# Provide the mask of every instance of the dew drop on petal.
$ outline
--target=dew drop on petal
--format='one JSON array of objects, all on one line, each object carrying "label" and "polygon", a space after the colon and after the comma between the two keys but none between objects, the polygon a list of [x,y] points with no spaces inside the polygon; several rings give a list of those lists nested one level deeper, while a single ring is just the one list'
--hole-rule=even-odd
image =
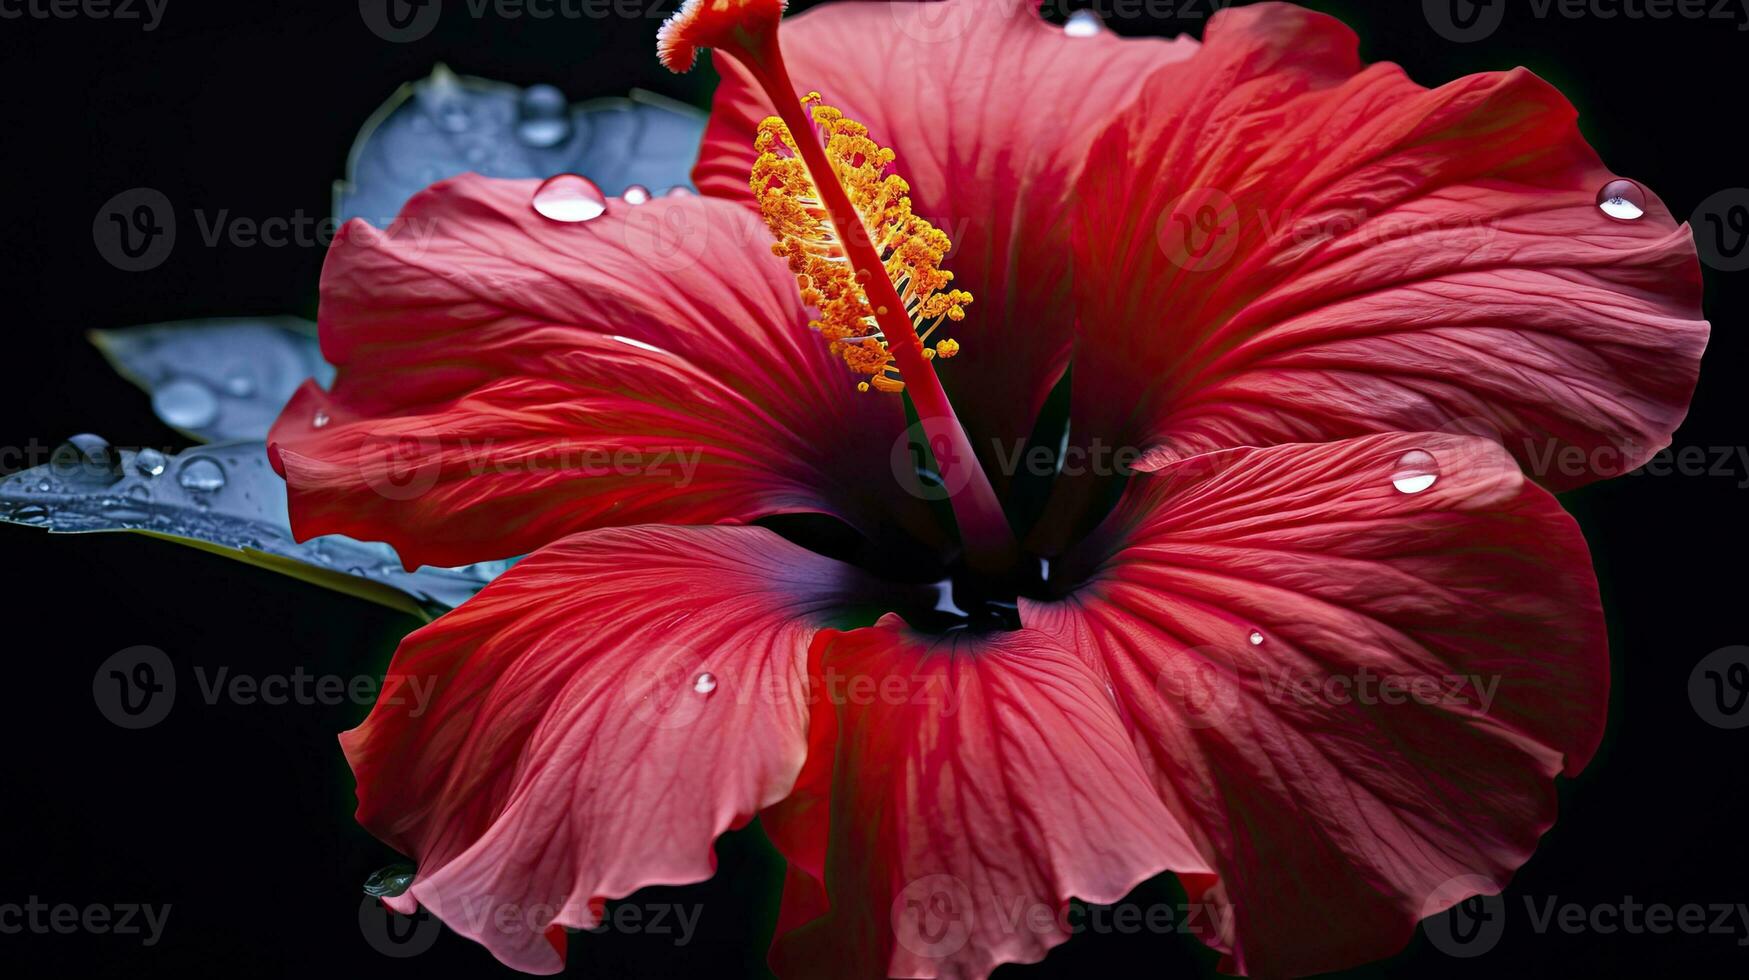
[{"label": "dew drop on petal", "polygon": [[320,429],[325,427],[331,423],[331,417],[324,411],[318,410],[314,415],[311,422],[312,427]]},{"label": "dew drop on petal", "polygon": [[626,203],[633,205],[640,205],[649,201],[652,195],[647,188],[639,184],[633,184],[625,188],[621,196]]},{"label": "dew drop on petal", "polygon": [[695,677],[692,687],[693,691],[701,695],[708,695],[715,691],[718,685],[715,675],[709,672],[702,672]]},{"label": "dew drop on petal", "polygon": [[606,198],[594,182],[578,174],[560,174],[545,181],[536,190],[531,201],[535,211],[550,220],[565,223],[584,222],[600,216],[606,209]]},{"label": "dew drop on petal", "polygon": [[1622,179],[1617,179],[1607,183],[1597,194],[1597,206],[1606,215],[1616,220],[1627,221],[1637,220],[1644,215],[1647,203],[1645,191],[1633,181]]},{"label": "dew drop on petal", "polygon": [[1263,644],[1265,638],[1261,632],[1254,630],[1249,633],[1248,642],[1253,646],[1259,646]]},{"label": "dew drop on petal", "polygon": [[181,467],[178,476],[178,483],[186,489],[202,493],[211,493],[222,489],[226,483],[226,474],[218,462],[208,457],[197,457],[190,460]]},{"label": "dew drop on petal", "polygon": [[1090,37],[1098,35],[1103,29],[1103,24],[1097,12],[1090,9],[1081,9],[1073,12],[1068,16],[1063,29],[1066,36],[1073,37]]},{"label": "dew drop on petal", "polygon": [[683,185],[678,185],[668,189],[665,196],[672,198],[692,196],[694,192],[688,187]]},{"label": "dew drop on petal", "polygon": [[1396,490],[1406,494],[1415,494],[1425,491],[1434,485],[1440,475],[1437,462],[1431,454],[1422,450],[1411,450],[1400,457],[1393,468],[1391,479]]},{"label": "dew drop on petal", "polygon": [[167,424],[180,429],[197,429],[209,425],[217,418],[219,406],[216,396],[203,382],[192,378],[177,378],[157,389],[152,396],[153,411]]}]

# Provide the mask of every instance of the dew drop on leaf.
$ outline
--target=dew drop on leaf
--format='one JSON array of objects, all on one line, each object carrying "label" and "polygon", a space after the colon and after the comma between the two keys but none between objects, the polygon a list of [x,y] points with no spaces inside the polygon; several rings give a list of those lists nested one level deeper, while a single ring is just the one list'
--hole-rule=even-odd
[{"label": "dew drop on leaf", "polygon": [[192,378],[177,378],[157,389],[152,398],[154,412],[168,425],[181,429],[198,429],[211,424],[217,418],[219,406],[216,396],[203,382]]},{"label": "dew drop on leaf", "polygon": [[212,493],[223,489],[226,483],[226,475],[222,466],[213,459],[206,457],[196,457],[187,461],[179,471],[178,482],[183,488],[203,493]]}]

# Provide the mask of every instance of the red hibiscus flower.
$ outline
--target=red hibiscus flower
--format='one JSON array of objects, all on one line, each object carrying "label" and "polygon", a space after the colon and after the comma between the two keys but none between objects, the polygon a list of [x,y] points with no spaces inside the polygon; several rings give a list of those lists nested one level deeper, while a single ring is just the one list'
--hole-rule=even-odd
[{"label": "red hibiscus flower", "polygon": [[[1272,4],[1217,14],[1200,45],[1062,31],[1017,2],[833,5],[783,23],[777,0],[692,0],[663,31],[664,62],[684,69],[701,46],[729,55],[695,178],[705,195],[604,201],[555,222],[532,207],[535,183],[465,177],[430,187],[384,232],[354,221],[333,248],[322,281],[321,340],[339,380],[300,392],[271,436],[297,532],[389,540],[412,565],[531,555],[463,606],[405,639],[389,674],[436,681],[432,703],[388,696],[342,743],[358,779],[361,823],[420,863],[400,910],[422,905],[517,969],[558,971],[568,928],[594,925],[603,900],[711,875],[715,837],[756,817],[790,863],[772,964],[792,975],[983,976],[1000,963],[1036,961],[1064,938],[1067,901],[1114,902],[1151,875],[1176,872],[1227,969],[1262,974],[1326,971],[1395,952],[1421,917],[1505,883],[1555,817],[1554,776],[1583,768],[1603,731],[1608,673],[1604,629],[1584,541],[1548,491],[1631,469],[1665,444],[1685,411],[1707,332],[1691,240],[1654,196],[1602,167],[1555,90],[1522,69],[1423,89],[1390,65],[1361,65],[1352,33],[1327,17]],[[1134,447],[1135,467],[1069,466],[1028,506],[1010,447],[1024,447],[1066,383],[1068,429],[1043,432],[1050,448]],[[911,437],[922,431],[944,501],[905,491]],[[1546,466],[1578,452],[1584,474]]]}]

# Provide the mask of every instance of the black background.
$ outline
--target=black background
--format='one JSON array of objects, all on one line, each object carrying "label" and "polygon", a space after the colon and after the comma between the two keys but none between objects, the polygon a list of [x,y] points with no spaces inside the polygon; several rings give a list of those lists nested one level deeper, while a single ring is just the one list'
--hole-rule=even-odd
[{"label": "black background", "polygon": [[[191,669],[352,675],[380,671],[412,619],[215,557],[132,535],[61,537],[0,526],[6,576],[0,714],[4,810],[0,902],[171,904],[160,944],[114,935],[0,935],[0,969],[11,975],[509,975],[480,948],[449,933],[418,957],[391,960],[366,944],[358,923],[359,883],[395,856],[352,822],[352,782],[333,736],[363,718],[365,706],[208,705],[192,694]],[[82,337],[87,329],[203,316],[292,313],[314,318],[319,247],[205,247],[191,234],[162,267],[136,275],[112,269],[92,247],[91,216],[116,192],[141,185],[162,190],[184,215],[195,207],[253,218],[323,216],[358,125],[398,86],[444,61],[460,72],[525,84],[552,82],[577,99],[643,87],[704,106],[715,79],[707,69],[676,78],[653,62],[653,37],[666,4],[642,19],[507,20],[451,13],[418,44],[390,44],[370,33],[351,0],[231,3],[170,0],[162,26],[78,20],[0,20],[0,260],[6,380],[0,387],[0,445],[49,447],[72,432],[98,431],[119,445],[181,446],[183,440],[154,420],[145,396],[113,373]],[[1418,936],[1404,953],[1358,976],[1740,975],[1749,964],[1749,933],[1701,936],[1534,932],[1523,901],[1599,904],[1748,902],[1749,732],[1715,729],[1698,718],[1685,693],[1690,669],[1709,651],[1749,639],[1743,615],[1746,471],[1740,462],[1725,476],[1631,476],[1563,496],[1589,537],[1612,627],[1614,676],[1609,737],[1589,771],[1563,786],[1561,819],[1508,890],[1504,939],[1479,959],[1452,959]],[[1742,84],[1749,39],[1736,20],[1535,17],[1530,2],[1509,2],[1504,26],[1480,43],[1454,44],[1431,30],[1419,2],[1317,3],[1357,29],[1367,59],[1398,61],[1422,84],[1524,64],[1559,86],[1579,108],[1585,132],[1616,172],[1645,181],[1681,216],[1718,190],[1749,184],[1742,154]],[[570,971],[605,976],[690,974],[761,975],[782,873],[756,829],[724,839],[718,876],[703,886],[647,892],[637,900],[703,903],[698,933],[687,946],[645,932],[573,937]],[[1749,273],[1707,272],[1707,312],[1715,327],[1696,399],[1676,446],[1740,447],[1742,334]],[[145,643],[168,651],[190,693],[163,724],[139,733],[111,726],[92,705],[91,672],[112,652]],[[1214,958],[1187,936],[1081,935],[1034,968],[1004,968],[1002,975],[1207,974]],[[1207,0],[1158,19],[1113,19],[1120,33],[1201,33]],[[1135,899],[1170,902],[1170,887],[1151,883]]]}]

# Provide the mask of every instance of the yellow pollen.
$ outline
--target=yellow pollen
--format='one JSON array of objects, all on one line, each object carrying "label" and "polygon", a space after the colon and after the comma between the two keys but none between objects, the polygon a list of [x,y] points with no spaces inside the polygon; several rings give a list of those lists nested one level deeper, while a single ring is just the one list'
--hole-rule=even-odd
[{"label": "yellow pollen", "polygon": [[[756,158],[749,181],[764,220],[776,239],[771,251],[787,261],[805,303],[819,312],[810,324],[854,373],[869,377],[858,385],[859,390],[902,391],[904,386],[877,317],[889,314],[885,306],[872,310],[866,290],[868,272],[853,268],[788,129],[775,115],[760,122],[755,139]],[[908,183],[890,170],[896,155],[869,137],[867,128],[822,103],[816,91],[800,101],[811,108],[811,118],[833,170],[857,213],[918,337],[925,342],[944,320],[960,321],[973,297],[966,291],[947,288],[954,276],[939,266],[952,245],[948,236],[912,212]],[[950,338],[925,349],[925,357],[952,358],[960,346]]]}]

